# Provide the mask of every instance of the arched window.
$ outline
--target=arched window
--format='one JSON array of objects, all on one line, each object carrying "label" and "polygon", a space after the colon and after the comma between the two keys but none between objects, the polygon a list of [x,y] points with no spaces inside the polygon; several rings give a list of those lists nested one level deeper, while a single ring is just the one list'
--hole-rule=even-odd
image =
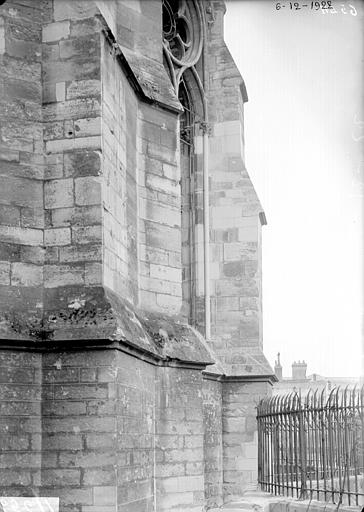
[{"label": "arched window", "polygon": [[181,181],[181,229],[182,281],[182,294],[183,302],[182,313],[190,324],[194,324],[195,314],[195,291],[194,287],[195,281],[195,250],[194,252],[195,242],[194,238],[195,230],[195,161],[194,147],[195,137],[195,115],[192,100],[183,79],[179,89],[179,99],[184,109],[180,117],[180,159]]},{"label": "arched window", "polygon": [[182,313],[185,319],[192,325],[199,326],[197,311],[201,309],[198,303],[199,299],[197,258],[198,248],[201,244],[197,235],[197,224],[202,222],[201,214],[202,184],[201,176],[202,170],[195,148],[196,137],[199,133],[201,123],[204,119],[203,110],[202,86],[195,67],[202,59],[203,33],[202,11],[198,0],[163,0],[163,44],[164,62],[179,100],[183,108],[183,112],[180,116],[180,134],[181,208],[182,299],[183,299]]},{"label": "arched window", "polygon": [[185,70],[196,65],[201,56],[203,43],[203,16],[200,4],[197,0],[163,0],[163,47],[165,63],[177,94],[182,77]]}]

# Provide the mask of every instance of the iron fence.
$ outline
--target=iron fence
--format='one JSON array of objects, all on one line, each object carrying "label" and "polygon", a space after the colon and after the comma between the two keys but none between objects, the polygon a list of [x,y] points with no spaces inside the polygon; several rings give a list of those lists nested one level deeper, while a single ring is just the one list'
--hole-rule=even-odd
[{"label": "iron fence", "polygon": [[258,426],[258,479],[262,489],[275,494],[329,501],[339,504],[364,505],[364,386],[359,389],[334,389],[328,396],[325,391],[310,391],[305,398],[296,393],[264,399],[259,403],[257,416]]}]

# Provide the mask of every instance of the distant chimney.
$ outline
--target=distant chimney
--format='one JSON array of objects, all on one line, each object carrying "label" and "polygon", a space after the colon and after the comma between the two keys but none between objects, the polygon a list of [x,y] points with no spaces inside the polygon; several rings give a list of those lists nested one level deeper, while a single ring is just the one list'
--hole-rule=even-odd
[{"label": "distant chimney", "polygon": [[292,380],[298,380],[302,381],[307,379],[306,375],[307,367],[307,363],[304,361],[297,361],[299,362],[294,362],[292,365]]},{"label": "distant chimney", "polygon": [[278,379],[278,380],[282,380],[282,367],[280,361],[280,354],[279,351],[277,355],[277,359],[275,362],[275,366],[274,368],[275,374]]}]

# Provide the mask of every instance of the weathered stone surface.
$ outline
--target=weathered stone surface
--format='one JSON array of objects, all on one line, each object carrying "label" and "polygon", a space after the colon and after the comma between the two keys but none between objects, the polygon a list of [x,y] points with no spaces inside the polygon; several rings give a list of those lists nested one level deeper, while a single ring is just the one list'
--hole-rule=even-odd
[{"label": "weathered stone surface", "polygon": [[222,382],[211,380],[204,378],[203,383],[203,403],[204,425],[204,480],[206,504],[208,508],[217,508],[221,506],[223,502],[223,478],[222,425]]},{"label": "weathered stone surface", "polygon": [[[194,323],[204,333],[203,268],[203,157],[202,131],[203,111],[191,73],[185,73],[196,111],[194,149],[186,153],[179,133],[181,106],[163,62],[161,1],[143,1],[8,0],[0,9],[0,157],[2,180],[0,201],[0,339],[5,348],[0,354],[0,429],[4,431],[0,451],[0,491],[5,494],[18,493],[21,484],[27,491],[59,496],[62,511],[111,512],[117,506],[129,511],[176,511],[201,512],[242,491],[254,475],[256,447],[253,402],[260,392],[254,383],[248,390],[238,379],[255,378],[269,380],[270,369],[261,351],[260,204],[243,163],[243,82],[222,39],[221,2],[213,2],[214,19],[206,33],[204,61],[210,124],[211,284],[212,338],[208,344],[185,320],[184,305],[194,302]],[[225,374],[236,377],[235,386],[221,377]]]},{"label": "weathered stone surface", "polygon": [[101,182],[96,178],[87,176],[75,179],[75,201],[76,205],[80,206],[87,205],[96,205],[100,204],[101,200]]},{"label": "weathered stone surface", "polygon": [[43,231],[40,229],[22,228],[18,227],[6,226],[0,226],[0,235],[1,241],[5,243],[9,243],[25,245],[35,245],[33,246],[41,245],[43,241]]},{"label": "weathered stone surface", "polygon": [[69,20],[64,20],[66,21],[52,23],[47,25],[43,28],[43,32],[42,37],[43,42],[51,42],[60,40],[68,37],[70,33],[70,24]]},{"label": "weathered stone surface", "polygon": [[42,266],[25,263],[19,263],[13,263],[11,269],[11,284],[14,286],[39,286],[43,284],[43,270]]},{"label": "weathered stone surface", "polygon": [[61,180],[54,180],[46,181],[44,185],[44,194],[45,208],[49,209],[53,208],[57,208],[68,207],[73,206],[74,202],[74,191],[73,193],[74,184],[72,179],[65,179]]},{"label": "weathered stone surface", "polygon": [[271,393],[271,385],[266,382],[237,382],[229,381],[223,384],[222,404],[223,412],[223,446],[224,468],[223,479],[224,493],[229,502],[241,496],[245,489],[255,484],[257,480],[257,448],[256,405],[261,398]]},{"label": "weathered stone surface", "polygon": [[90,206],[67,208],[61,208],[53,209],[51,213],[51,222],[52,226],[56,227],[69,226],[83,226],[101,224],[102,220],[102,213],[101,206],[95,206]]},{"label": "weathered stone surface", "polygon": [[9,285],[10,283],[10,262],[8,261],[1,261],[0,264],[0,284],[3,285]]},{"label": "weathered stone surface", "polygon": [[148,58],[148,56],[132,51],[124,46],[119,46],[137,80],[145,97],[152,100],[167,106],[172,109],[178,112],[181,111],[181,106],[174,93],[172,85],[162,64]]},{"label": "weathered stone surface", "polygon": [[68,152],[64,154],[64,172],[65,176],[70,177],[92,176],[96,176],[100,174],[101,168],[100,155],[95,151],[79,150],[81,151],[76,151]]},{"label": "weathered stone surface", "polygon": [[44,232],[44,242],[45,246],[60,246],[69,245],[71,242],[71,230],[68,228],[58,228],[54,229],[46,229]]}]

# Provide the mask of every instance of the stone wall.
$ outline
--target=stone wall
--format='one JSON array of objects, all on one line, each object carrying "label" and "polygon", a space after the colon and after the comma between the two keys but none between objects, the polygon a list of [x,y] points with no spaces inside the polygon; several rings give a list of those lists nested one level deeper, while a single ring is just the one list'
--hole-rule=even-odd
[{"label": "stone wall", "polygon": [[41,434],[42,430],[41,415],[42,391],[42,355],[29,352],[16,352],[1,350],[0,355],[0,494],[4,496],[14,496],[24,491],[28,497],[32,495],[31,489],[37,490],[41,483],[41,457],[40,452],[42,444]]},{"label": "stone wall", "polygon": [[48,23],[43,25],[42,36],[43,122],[46,168],[44,187],[44,201],[46,221],[44,240],[46,251],[46,264],[44,268],[44,287],[55,288],[71,285],[99,286],[102,282],[101,261],[101,185],[99,177],[100,169],[101,129],[100,31],[92,2],[82,3],[54,2]]},{"label": "stone wall", "polygon": [[207,508],[216,508],[222,505],[223,501],[223,469],[222,458],[223,454],[222,423],[222,389],[224,384],[221,381],[205,377],[203,383],[203,401],[204,423],[204,462],[205,492],[206,504]]},{"label": "stone wall", "polygon": [[139,137],[140,144],[138,157],[139,169],[139,197],[140,283],[140,302],[143,308],[161,311],[172,314],[179,314],[182,302],[181,241],[181,213],[180,176],[177,131],[178,125],[178,120],[175,114],[147,105],[140,105],[139,116]]},{"label": "stone wall", "polygon": [[117,510],[144,511],[154,511],[155,497],[155,467],[156,461],[155,440],[156,422],[155,424],[158,383],[158,377],[156,367],[126,354],[118,352],[114,371],[116,376],[116,398],[117,434],[116,438],[117,468]]},{"label": "stone wall", "polygon": [[41,355],[19,351],[16,357],[12,351],[2,351],[0,372],[1,388],[1,418],[0,493],[6,496],[22,494],[60,497],[60,512],[94,512],[178,510],[182,507],[201,512],[204,504],[204,470],[203,457],[204,435],[202,376],[200,369],[159,367],[117,350],[57,351]]},{"label": "stone wall", "polygon": [[60,511],[82,510],[91,511],[100,510],[101,505],[114,506],[105,510],[115,510],[116,499],[117,425],[115,416],[117,401],[115,362],[115,353],[111,351],[91,351],[87,353],[83,352],[56,352],[43,355],[43,369],[42,438],[42,464],[41,495],[60,497]]},{"label": "stone wall", "polygon": [[[0,337],[2,346],[0,370],[1,425],[0,486],[4,495],[31,493],[60,496],[61,512],[150,512],[187,510],[197,512],[223,504],[252,484],[256,475],[255,401],[268,390],[271,371],[262,353],[261,306],[261,208],[244,165],[243,104],[246,99],[244,85],[223,40],[223,2],[212,1],[204,53],[197,67],[205,83],[210,126],[204,124],[202,99],[197,102],[193,163],[194,209],[193,258],[195,326],[204,333],[203,153],[201,132],[209,128],[210,228],[212,339],[207,341],[183,321],[182,307],[181,186],[179,117],[181,106],[163,63],[161,0],[80,1],[72,0],[8,0],[0,8],[0,171],[2,179],[0,194]],[[209,376],[201,371],[217,361]]]},{"label": "stone wall", "polygon": [[244,103],[247,99],[244,82],[223,39],[223,16],[225,9],[223,2],[215,1],[215,19],[208,32],[207,56],[209,72],[208,101],[209,120],[212,126],[212,133],[210,139],[210,189],[211,235],[210,253],[211,263],[211,299],[212,343],[215,351],[221,361],[226,364],[230,374],[243,375],[253,375],[262,371],[268,375],[271,371],[262,353],[262,320],[261,257],[261,230],[263,210],[246,169],[244,159]]},{"label": "stone wall", "polygon": [[223,440],[223,477],[224,497],[225,501],[232,501],[242,495],[244,491],[256,488],[258,473],[257,457],[258,445],[256,415],[256,408],[260,400],[271,393],[271,384],[266,381],[253,381],[230,378],[223,386],[222,408]]},{"label": "stone wall", "polygon": [[36,322],[41,314],[42,293],[40,286],[43,282],[43,270],[42,265],[44,260],[43,235],[45,224],[43,189],[43,177],[46,170],[46,164],[43,152],[41,103],[42,94],[41,73],[42,49],[41,44],[42,24],[48,20],[49,12],[42,4],[32,7],[9,1],[0,8],[0,117],[1,121],[0,136],[0,170],[1,176],[0,199],[0,308],[1,325],[0,331],[7,330],[5,325],[23,312],[25,303],[31,302],[39,306],[33,308],[32,314]]},{"label": "stone wall", "polygon": [[202,374],[194,370],[173,368],[166,367],[160,370],[160,379],[158,383],[158,399],[156,413],[156,475],[157,511],[178,511],[182,509],[187,509],[192,512],[198,512],[204,510],[204,476],[203,455],[204,433],[202,383]]},{"label": "stone wall", "polygon": [[118,294],[126,298],[135,305],[138,301],[137,220],[137,202],[136,179],[137,175],[136,156],[137,119],[138,103],[130,85],[127,81],[111,45],[103,37],[102,60],[102,152],[103,164],[102,169],[104,245],[103,249],[104,261],[104,284]]}]

